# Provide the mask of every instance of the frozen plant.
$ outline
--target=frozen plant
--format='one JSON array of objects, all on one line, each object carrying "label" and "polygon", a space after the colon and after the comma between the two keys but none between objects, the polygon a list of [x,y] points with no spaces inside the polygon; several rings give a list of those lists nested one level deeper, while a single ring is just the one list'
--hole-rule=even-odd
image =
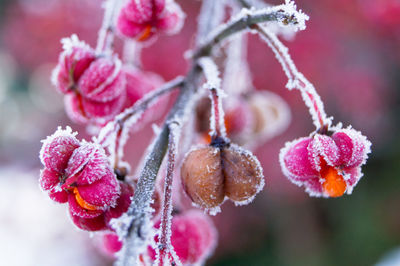
[{"label": "frozen plant", "polygon": [[[185,77],[178,77],[166,83],[155,73],[145,72],[140,68],[140,53],[143,43],[156,42],[158,35],[178,33],[186,17],[178,4],[171,0],[107,0],[104,5],[105,14],[96,49],[79,40],[76,35],[62,41],[64,49],[52,77],[56,89],[65,96],[65,107],[72,120],[97,129],[91,141],[78,140],[70,128],[59,129],[44,141],[40,156],[44,168],[41,173],[40,186],[55,202],[68,203],[71,218],[77,227],[89,231],[98,231],[103,252],[117,258],[116,265],[182,265],[203,264],[216,245],[217,232],[209,217],[202,211],[173,206],[173,178],[180,178],[183,190],[196,208],[201,208],[212,215],[218,214],[224,200],[231,200],[237,205],[249,204],[264,187],[265,181],[261,165],[249,148],[282,132],[289,123],[290,115],[287,105],[279,96],[269,92],[254,91],[247,62],[246,46],[249,33],[259,35],[274,52],[288,78],[287,88],[299,90],[310,112],[316,131],[305,137],[286,144],[280,155],[283,173],[294,183],[301,186],[312,196],[339,197],[346,192],[350,194],[362,175],[361,167],[366,161],[371,145],[365,136],[350,127],[343,129],[340,123],[335,127],[324,111],[323,104],[313,85],[298,71],[286,47],[278,40],[277,34],[293,34],[306,28],[307,15],[298,10],[294,2],[289,1],[277,6],[265,5],[261,1],[231,0],[204,0],[199,16],[195,48],[187,54],[192,66]],[[144,153],[143,162],[137,172],[124,158],[124,148],[131,134],[154,119],[161,110],[167,111],[165,121],[156,132],[153,142]],[[113,49],[113,40],[117,32],[125,41],[124,56],[118,55]],[[168,111],[163,99],[175,90],[179,92],[173,106]],[[225,64],[216,64],[216,48],[226,49]],[[235,14],[224,23],[227,9]],[[187,134],[193,127],[196,133]],[[166,164],[161,167],[166,154]]]}]

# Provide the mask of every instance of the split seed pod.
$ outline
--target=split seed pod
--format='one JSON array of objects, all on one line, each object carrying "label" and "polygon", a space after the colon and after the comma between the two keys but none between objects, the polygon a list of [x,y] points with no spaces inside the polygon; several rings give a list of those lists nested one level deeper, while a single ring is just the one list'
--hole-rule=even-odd
[{"label": "split seed pod", "polygon": [[264,178],[262,169],[258,160],[252,153],[233,144],[224,144],[217,147],[212,145],[200,147],[189,152],[186,156],[182,165],[181,172],[181,176],[184,189],[193,202],[200,207],[207,209],[215,208],[222,204],[225,198],[229,198],[237,205],[243,205],[249,203],[264,186]]}]

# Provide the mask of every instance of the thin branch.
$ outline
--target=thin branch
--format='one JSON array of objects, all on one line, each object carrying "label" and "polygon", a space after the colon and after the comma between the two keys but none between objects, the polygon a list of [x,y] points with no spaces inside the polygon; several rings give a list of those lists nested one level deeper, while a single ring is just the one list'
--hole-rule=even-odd
[{"label": "thin branch", "polygon": [[207,38],[207,41],[201,45],[201,47],[193,54],[193,58],[197,58],[206,56],[210,55],[212,49],[222,41],[227,38],[243,30],[247,29],[251,29],[253,25],[260,23],[275,21],[276,22],[281,22],[285,25],[296,25],[300,23],[296,16],[292,13],[285,12],[285,10],[274,8],[267,8],[255,12],[244,8],[240,14],[225,25],[219,27],[213,32],[211,37]]},{"label": "thin branch", "polygon": [[105,11],[103,20],[102,25],[99,31],[96,49],[96,52],[99,53],[105,52],[106,53],[110,52],[113,44],[114,36],[114,23],[116,14],[119,9],[121,0],[105,0],[103,4]]},{"label": "thin branch", "polygon": [[177,264],[179,260],[176,255],[171,242],[171,232],[172,210],[172,188],[173,176],[175,168],[176,159],[180,132],[180,125],[174,122],[169,124],[169,128],[170,134],[169,133],[168,153],[167,172],[164,183],[164,196],[163,205],[160,228],[159,241],[158,249],[157,250],[158,262],[160,266],[164,265],[166,257],[170,255]]},{"label": "thin branch", "polygon": [[278,60],[281,64],[283,69],[289,80],[287,85],[286,85],[289,90],[294,88],[298,89],[301,93],[304,101],[309,108],[310,113],[312,117],[317,130],[324,130],[331,125],[331,119],[327,117],[324,108],[322,101],[319,95],[316,91],[314,87],[297,69],[287,50],[288,50],[279,40],[275,35],[271,33],[266,29],[258,25],[257,24],[254,28],[268,44],[274,52]]},{"label": "thin branch", "polygon": [[226,131],[224,117],[224,113],[222,103],[223,92],[221,88],[221,80],[219,76],[219,71],[216,64],[209,57],[205,57],[198,60],[201,67],[205,76],[207,81],[204,87],[208,88],[210,93],[211,107],[210,128],[211,129],[210,134],[212,142],[217,141],[227,141]]},{"label": "thin branch", "polygon": [[163,95],[170,92],[175,89],[182,86],[184,83],[184,78],[180,76],[166,83],[161,87],[148,93],[141,99],[136,102],[132,107],[128,108],[123,112],[117,116],[104,127],[103,127],[98,136],[97,142],[104,147],[109,147],[110,152],[113,156],[112,160],[114,168],[117,170],[122,158],[124,146],[127,140],[127,135],[131,127],[140,117],[148,107],[155,103],[157,99]]}]

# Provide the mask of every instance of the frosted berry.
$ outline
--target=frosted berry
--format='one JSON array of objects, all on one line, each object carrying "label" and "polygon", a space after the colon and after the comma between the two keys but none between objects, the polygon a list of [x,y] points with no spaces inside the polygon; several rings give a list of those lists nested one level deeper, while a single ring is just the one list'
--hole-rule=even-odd
[{"label": "frosted berry", "polygon": [[138,41],[144,41],[148,40],[157,33],[160,32],[171,34],[178,32],[181,28],[184,20],[184,15],[181,9],[174,1],[156,0],[157,1],[149,0],[141,0],[137,1],[131,0],[122,8],[118,17],[117,28],[122,35],[130,38],[134,38]]},{"label": "frosted berry", "polygon": [[[181,263],[184,265],[201,265],[211,254],[215,248],[217,240],[217,232],[210,218],[202,212],[197,210],[191,210],[175,216],[172,218],[171,229],[171,243],[174,250]],[[156,257],[156,252],[152,247],[148,247],[148,254],[152,261],[154,261]],[[158,229],[161,223],[157,223],[154,227]],[[159,239],[156,236],[156,245]]]},{"label": "frosted berry", "polygon": [[112,232],[110,232],[101,236],[101,240],[100,247],[101,251],[106,255],[112,258],[116,257],[115,256],[115,253],[119,251],[122,247],[122,242],[118,240],[118,235]]},{"label": "frosted berry", "polygon": [[288,178],[292,182],[300,186],[304,186],[307,192],[312,196],[337,197],[341,196],[345,193],[351,194],[354,187],[362,176],[361,167],[366,161],[370,149],[371,143],[359,132],[350,128],[337,130],[330,135],[317,133],[313,136],[302,138],[286,144],[285,148],[281,150],[280,157],[281,165],[283,172]]},{"label": "frosted berry", "polygon": [[109,56],[97,55],[91,47],[81,41],[80,42],[74,34],[71,38],[63,40],[65,50],[61,53],[58,64],[53,73],[53,81],[57,89],[65,95],[65,105],[67,113],[72,120],[78,123],[103,122],[112,118],[122,110],[126,98],[125,77],[121,69],[121,61],[115,56]]},{"label": "frosted berry", "polygon": [[212,209],[217,207],[223,202],[226,197],[238,204],[246,204],[251,201],[254,197],[264,186],[264,179],[261,166],[252,153],[232,144],[228,144],[220,147],[214,145],[200,147],[188,153],[185,158],[181,170],[181,176],[184,189],[193,202],[200,207],[207,209]]},{"label": "frosted berry", "polygon": [[44,141],[40,154],[40,158],[45,167],[41,172],[40,183],[41,188],[48,193],[50,198],[55,201],[61,203],[68,203],[72,221],[81,229],[94,231],[107,229],[110,219],[119,217],[123,213],[127,211],[133,194],[133,188],[128,184],[118,182],[114,173],[110,166],[104,151],[101,146],[91,143],[83,142],[79,142],[70,128],[63,130],[60,127],[55,133]]}]

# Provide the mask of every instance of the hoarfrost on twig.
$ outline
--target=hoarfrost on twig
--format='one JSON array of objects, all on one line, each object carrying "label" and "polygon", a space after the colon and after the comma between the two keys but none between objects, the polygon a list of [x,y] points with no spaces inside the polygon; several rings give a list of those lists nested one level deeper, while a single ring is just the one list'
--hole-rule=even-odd
[{"label": "hoarfrost on twig", "polygon": [[179,265],[181,264],[178,257],[175,252],[173,247],[171,243],[171,239],[172,231],[171,233],[172,211],[172,184],[176,161],[178,146],[181,130],[181,126],[175,122],[170,122],[169,125],[169,135],[167,170],[166,176],[164,182],[164,197],[162,211],[161,222],[159,232],[159,244],[156,250],[156,265],[164,265],[166,259],[168,259],[168,254],[172,254],[173,261]]},{"label": "hoarfrost on twig", "polygon": [[204,87],[210,90],[211,107],[210,128],[210,137],[219,137],[226,138],[226,131],[224,119],[224,113],[222,105],[222,98],[226,96],[221,87],[221,80],[219,76],[220,75],[217,67],[215,63],[208,57],[204,57],[199,59],[199,64],[202,68],[207,81]]},{"label": "hoarfrost on twig", "polygon": [[298,71],[295,65],[288,52],[288,48],[284,46],[282,42],[280,42],[276,35],[270,32],[267,27],[256,26],[255,28],[261,37],[269,46],[274,52],[276,57],[282,66],[285,73],[288,78],[288,82],[286,86],[289,90],[294,89],[300,90],[302,96],[304,101],[308,107],[314,123],[317,129],[327,126],[330,127],[332,122],[332,118],[328,118],[324,110],[323,104],[320,98],[313,85],[305,78],[303,74]]}]

